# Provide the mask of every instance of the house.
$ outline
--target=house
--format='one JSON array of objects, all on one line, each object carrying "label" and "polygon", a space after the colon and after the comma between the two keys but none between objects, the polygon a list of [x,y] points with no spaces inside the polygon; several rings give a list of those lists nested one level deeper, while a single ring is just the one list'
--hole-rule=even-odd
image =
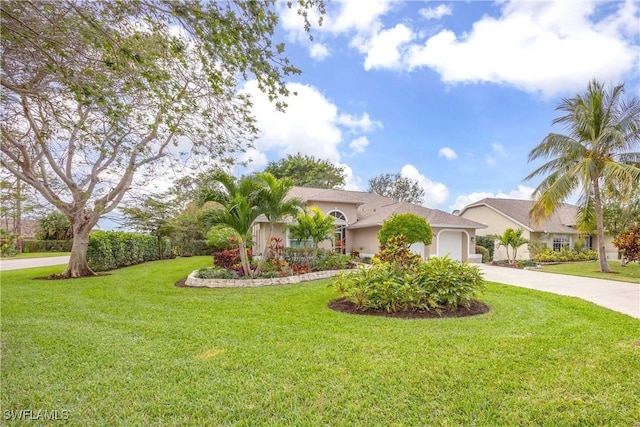
[{"label": "house", "polygon": [[[524,230],[523,237],[532,242],[538,242],[547,247],[558,250],[565,246],[572,250],[579,241],[588,249],[597,249],[597,235],[581,236],[576,227],[576,220],[578,207],[570,204],[563,204],[545,221],[541,224],[536,224],[529,215],[534,203],[530,200],[522,200],[495,198],[486,198],[468,205],[461,210],[459,215],[463,218],[482,223],[488,226],[477,235],[501,235],[508,228]],[[612,237],[605,236],[605,247],[607,259],[618,259],[618,251],[612,244]],[[527,259],[532,258],[527,244],[518,248],[518,258]],[[500,247],[494,254],[494,259],[506,259],[505,247]]]},{"label": "house", "polygon": [[[36,239],[36,235],[40,229],[38,222],[39,221],[27,219],[21,219],[21,234],[24,240],[32,240]],[[14,221],[3,218],[0,222],[0,229],[14,233],[16,225]]]},{"label": "house", "polygon": [[[416,244],[412,245],[412,251],[426,258],[430,256],[443,256],[448,253],[451,258],[462,261],[480,262],[482,256],[475,254],[475,240],[476,230],[487,227],[477,222],[441,211],[405,202],[398,202],[390,198],[367,192],[299,187],[293,187],[288,196],[300,198],[310,206],[315,206],[321,209],[324,213],[335,217],[336,235],[332,242],[324,242],[323,247],[350,253],[352,249],[358,251],[362,257],[371,257],[380,250],[377,234],[385,220],[395,213],[411,213],[421,216],[430,224],[433,234],[432,245]],[[268,234],[267,220],[263,216],[257,219],[252,231],[254,254],[262,254]],[[295,246],[296,242],[289,238],[288,225],[295,220],[291,219],[277,226],[274,231],[274,236],[281,238],[287,247]]]}]

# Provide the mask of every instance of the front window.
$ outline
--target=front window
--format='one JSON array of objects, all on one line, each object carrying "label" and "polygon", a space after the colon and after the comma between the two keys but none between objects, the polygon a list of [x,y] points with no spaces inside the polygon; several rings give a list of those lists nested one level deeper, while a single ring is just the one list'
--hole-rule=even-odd
[{"label": "front window", "polygon": [[556,251],[560,251],[562,248],[569,249],[570,241],[569,236],[565,235],[555,235],[553,239],[553,250]]},{"label": "front window", "polygon": [[334,251],[344,254],[346,253],[346,231],[347,221],[346,216],[342,213],[338,211],[332,211],[328,214],[335,218],[336,229],[334,237],[333,248]]}]

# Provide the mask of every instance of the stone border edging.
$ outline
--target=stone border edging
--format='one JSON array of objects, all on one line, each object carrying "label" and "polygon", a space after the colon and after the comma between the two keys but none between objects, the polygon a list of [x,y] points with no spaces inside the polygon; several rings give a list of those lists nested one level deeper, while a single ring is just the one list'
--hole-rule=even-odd
[{"label": "stone border edging", "polygon": [[194,277],[198,270],[194,270],[187,278],[184,285],[188,287],[207,288],[237,288],[254,287],[269,286],[287,284],[293,284],[332,277],[348,270],[329,270],[290,276],[273,278],[251,279],[203,279]]}]

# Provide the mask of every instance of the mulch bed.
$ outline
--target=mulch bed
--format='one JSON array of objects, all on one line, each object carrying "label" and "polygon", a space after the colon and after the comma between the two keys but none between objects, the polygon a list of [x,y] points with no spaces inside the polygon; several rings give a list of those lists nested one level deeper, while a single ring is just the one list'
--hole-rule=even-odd
[{"label": "mulch bed", "polygon": [[484,303],[477,301],[473,301],[469,308],[460,308],[454,311],[442,311],[440,312],[419,310],[413,311],[405,311],[392,313],[382,310],[373,310],[369,309],[363,311],[356,308],[355,304],[345,299],[338,299],[329,303],[329,308],[336,311],[351,314],[378,316],[398,318],[415,319],[453,318],[467,317],[484,314],[490,312],[490,307]]}]

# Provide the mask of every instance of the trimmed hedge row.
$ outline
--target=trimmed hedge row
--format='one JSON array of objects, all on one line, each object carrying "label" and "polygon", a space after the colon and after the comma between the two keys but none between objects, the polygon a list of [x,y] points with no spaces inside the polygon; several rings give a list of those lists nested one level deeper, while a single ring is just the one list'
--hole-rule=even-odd
[{"label": "trimmed hedge row", "polygon": [[72,247],[72,240],[23,240],[22,245],[23,253],[46,252],[70,252]]},{"label": "trimmed hedge row", "polygon": [[103,271],[160,259],[160,257],[167,258],[171,256],[171,249],[168,240],[162,244],[162,254],[160,254],[159,242],[157,237],[136,233],[109,231],[98,231],[90,234],[89,239],[89,245],[87,253],[87,261],[90,268],[95,271]]}]

